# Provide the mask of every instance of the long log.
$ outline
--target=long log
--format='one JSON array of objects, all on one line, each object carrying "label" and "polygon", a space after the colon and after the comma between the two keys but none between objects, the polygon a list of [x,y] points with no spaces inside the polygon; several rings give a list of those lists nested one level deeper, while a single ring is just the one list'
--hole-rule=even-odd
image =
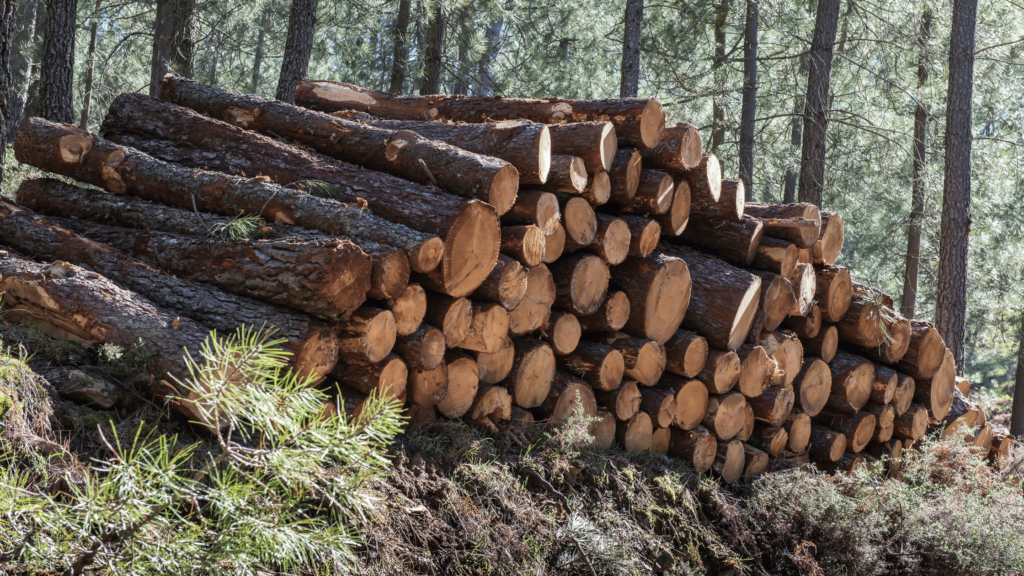
[{"label": "long log", "polygon": [[672,437],[668,453],[674,457],[681,458],[693,465],[695,471],[699,473],[705,473],[711,468],[716,456],[718,443],[713,434],[702,426],[697,426],[691,430],[683,430],[672,427]]},{"label": "long log", "polygon": [[[71,126],[55,124],[34,117],[21,123],[15,143],[16,154],[20,161],[122,194],[126,193],[181,208],[208,211],[234,217],[242,213],[261,216],[273,222],[298,225],[334,235],[345,235],[354,239],[386,244],[406,250],[414,270],[433,271],[443,259],[449,269],[440,271],[456,291],[477,280],[479,260],[490,260],[485,254],[474,258],[472,264],[454,263],[440,238],[433,233],[420,232],[398,223],[391,223],[365,210],[361,205],[340,203],[261,181],[199,170],[191,170],[155,159],[131,148],[120,146]],[[424,222],[439,218],[430,226],[445,234],[448,245],[462,245],[480,238],[477,229],[487,230],[486,238],[498,238],[497,221],[493,209],[482,203],[471,203],[459,214],[432,213]]]},{"label": "long log", "polygon": [[849,307],[852,296],[852,282],[848,268],[828,266],[815,266],[815,299],[821,309],[823,320],[832,323],[838,322],[846,313]]},{"label": "long log", "polygon": [[738,179],[722,179],[719,199],[713,202],[706,200],[691,204],[690,212],[692,217],[715,221],[738,221],[744,216],[745,191],[743,181]]},{"label": "long log", "polygon": [[667,213],[654,216],[655,219],[661,224],[664,234],[670,236],[679,236],[684,232],[689,222],[690,215],[691,199],[690,185],[688,181],[684,179],[680,179],[676,183],[671,204]]},{"label": "long log", "polygon": [[938,371],[944,360],[946,346],[940,334],[931,324],[924,321],[910,319],[911,329],[910,342],[907,351],[897,364],[899,370],[919,379],[930,379]]},{"label": "long log", "polygon": [[509,163],[499,159],[467,151],[452,145],[420,136],[414,132],[387,130],[309,110],[282,102],[257,96],[232,93],[169,74],[164,79],[160,89],[160,98],[247,130],[276,135],[310,147],[327,156],[395,175],[422,184],[438,183],[445,191],[471,199],[479,199],[501,208],[511,205],[518,187],[518,171]]},{"label": "long log", "polygon": [[[132,350],[140,340],[145,342],[147,355],[146,368],[160,396],[177,396],[186,400],[194,399],[196,395],[180,384],[191,376],[184,358],[187,353],[203,365],[202,353],[207,331],[190,319],[176,316],[161,309],[145,298],[96,273],[59,260],[51,264],[41,264],[25,259],[3,249],[0,258],[0,289],[2,293],[2,307],[5,319],[32,327],[49,336],[88,346],[97,346],[106,343],[119,345],[125,350]],[[173,406],[191,419],[209,425],[215,416],[210,410],[188,401],[170,400]]]},{"label": "long log", "polygon": [[726,221],[696,217],[692,217],[683,233],[682,238],[707,250],[740,267],[749,267],[754,263],[763,234],[762,222],[754,218],[744,217],[734,221]]},{"label": "long log", "polygon": [[335,319],[350,313],[365,301],[371,268],[370,259],[351,242],[332,240],[311,242],[292,240],[254,241],[245,239],[227,242],[209,238],[198,238],[158,232],[130,229],[67,218],[51,218],[54,223],[183,277],[218,286],[229,292],[240,294],[328,319]]},{"label": "long log", "polygon": [[407,364],[397,355],[392,354],[377,362],[372,362],[349,359],[343,364],[338,364],[331,373],[331,377],[341,384],[367,395],[374,393],[380,397],[388,397],[393,398],[402,403],[406,401],[408,374]]},{"label": "long log", "polygon": [[836,414],[819,415],[818,420],[827,426],[844,434],[847,439],[847,450],[856,453],[861,452],[871,440],[876,427],[877,420],[873,413],[861,411],[852,415]]},{"label": "long log", "polygon": [[819,238],[821,222],[820,211],[816,205],[808,203],[778,204],[750,203],[745,206],[745,213],[753,217],[759,218],[764,222],[766,235],[778,238],[792,242],[801,248],[812,248]]},{"label": "long log", "polygon": [[693,125],[686,122],[680,122],[674,126],[665,128],[661,142],[655,147],[641,152],[644,161],[663,169],[685,171],[695,168],[700,162],[702,158],[702,143],[700,133]]},{"label": "long log", "polygon": [[87,267],[146,297],[160,307],[183,317],[192,318],[206,327],[228,334],[240,326],[276,328],[276,337],[285,339],[284,348],[293,353],[292,362],[299,374],[318,381],[328,374],[337,362],[340,342],[334,330],[327,325],[303,315],[241,296],[230,295],[217,287],[182,280],[135,259],[127,257],[112,248],[64,230],[26,210],[5,202],[0,202],[0,242],[20,251],[45,260],[62,260]]},{"label": "long log", "polygon": [[759,277],[737,268],[721,260],[682,246],[663,246],[655,255],[662,253],[680,258],[687,264],[692,278],[690,305],[683,321],[683,326],[704,336],[712,346],[722,349],[735,350],[742,344],[750,331],[759,303],[761,281]]},{"label": "long log", "polygon": [[690,378],[695,378],[703,369],[709,354],[708,344],[705,338],[693,332],[686,330],[677,330],[664,345],[666,356],[666,370],[671,373]]},{"label": "long log", "polygon": [[574,156],[582,159],[588,173],[602,173],[610,170],[618,148],[616,131],[614,126],[611,122],[603,121],[590,121],[588,122],[575,122],[563,124],[552,124],[548,126],[550,134],[552,154]]},{"label": "long log", "polygon": [[519,171],[519,184],[534,185],[547,183],[553,153],[551,136],[546,125],[525,120],[513,120],[500,122],[472,123],[456,123],[413,120],[392,120],[379,118],[369,114],[352,110],[344,110],[330,114],[336,118],[350,120],[394,132],[409,131],[428,139],[443,142],[474,153],[501,159],[513,165]]},{"label": "long log", "polygon": [[884,301],[885,295],[860,284],[854,283],[850,304],[845,315],[836,324],[840,339],[867,350],[872,350],[871,355],[876,356],[879,361],[886,363],[893,363],[899,360],[909,348],[912,328],[908,320],[903,318]]},{"label": "long log", "polygon": [[611,287],[625,293],[630,304],[630,314],[623,331],[638,336],[642,336],[663,344],[674,334],[686,316],[689,306],[691,291],[691,280],[688,266],[681,258],[656,251],[646,258],[630,256],[621,264],[611,268]]},{"label": "long log", "polygon": [[397,96],[338,82],[305,80],[297,86],[295,98],[297,104],[313,109],[329,112],[346,109],[362,111],[381,117],[401,119],[438,121],[473,122],[525,119],[546,124],[561,124],[575,122],[608,121],[614,125],[619,144],[651,149],[660,143],[665,126],[665,113],[660,103],[654,98],[631,98],[588,100],[509,98],[478,96]]},{"label": "long log", "polygon": [[537,185],[538,189],[569,194],[582,194],[587,186],[588,180],[586,168],[582,159],[574,156],[560,155],[552,155],[550,163],[550,169],[545,183]]},{"label": "long log", "polygon": [[947,349],[944,355],[943,363],[930,380],[916,379],[914,396],[915,402],[921,404],[928,410],[930,419],[941,420],[949,411],[953,402],[955,389],[956,367],[952,353]]}]

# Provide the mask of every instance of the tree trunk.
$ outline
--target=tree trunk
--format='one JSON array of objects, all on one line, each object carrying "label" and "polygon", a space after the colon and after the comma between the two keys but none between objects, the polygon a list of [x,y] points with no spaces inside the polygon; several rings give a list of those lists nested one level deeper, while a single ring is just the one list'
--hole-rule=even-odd
[{"label": "tree trunk", "polygon": [[452,89],[452,93],[458,95],[468,95],[471,77],[469,57],[470,45],[473,39],[472,17],[468,8],[464,7],[459,11],[457,28],[459,33],[458,38],[457,66]]},{"label": "tree trunk", "polygon": [[277,329],[276,336],[286,339],[284,348],[294,354],[292,362],[301,374],[320,381],[337,363],[339,340],[333,329],[304,315],[272,306],[242,296],[232,296],[217,288],[203,284],[185,281],[122,254],[106,246],[67,232],[22,209],[6,204],[0,206],[0,241],[13,248],[43,260],[63,260],[85,266],[144,296],[158,305],[180,316],[195,319],[206,327],[228,334],[243,325],[253,328],[272,327]]},{"label": "tree trunk", "polygon": [[97,0],[94,9],[94,17],[90,29],[90,41],[86,59],[88,68],[87,69],[84,89],[82,110],[79,125],[84,130],[89,130],[90,114],[93,95],[95,64],[95,56],[101,5],[101,0]]},{"label": "tree trunk", "polygon": [[[922,99],[915,104],[912,188],[912,203],[908,228],[907,249],[901,307],[901,315],[912,320],[916,311],[922,221],[924,216],[926,152],[927,124],[929,112]],[[918,49],[918,88],[919,94],[928,82],[927,44],[930,39],[932,16],[931,8],[925,7],[917,39]],[[923,99],[923,94],[918,97]]]},{"label": "tree trunk", "polygon": [[77,0],[48,0],[48,13],[41,68],[38,116],[52,121],[69,124],[73,122],[72,95],[75,52],[74,48],[77,8]]},{"label": "tree trunk", "polygon": [[1021,314],[1020,327],[1018,331],[1018,345],[1016,369],[1010,425],[1010,434],[1015,437],[1019,437],[1024,436],[1024,314]]},{"label": "tree trunk", "polygon": [[196,0],[172,0],[173,4],[172,13],[172,30],[170,46],[170,69],[175,73],[188,78],[194,78],[195,42],[196,8]]},{"label": "tree trunk", "polygon": [[805,103],[799,186],[799,198],[801,202],[806,202],[821,206],[825,180],[826,134],[831,104],[830,84],[833,50],[837,29],[840,0],[818,0],[817,12],[810,52],[810,62]]},{"label": "tree trunk", "polygon": [[971,217],[971,155],[973,134],[972,107],[977,0],[954,0],[949,56],[949,78],[945,137],[946,149],[944,175],[944,195],[941,222],[941,233],[935,319],[936,328],[953,354],[958,374],[963,376],[966,321],[968,252]]},{"label": "tree trunk", "polygon": [[253,241],[248,239],[229,242],[211,238],[198,238],[145,230],[134,230],[68,218],[50,218],[58,225],[191,280],[217,285],[227,291],[248,296],[327,319],[336,319],[349,314],[364,302],[369,285],[370,259],[351,241],[332,240],[313,242],[291,240]]},{"label": "tree trunk", "polygon": [[634,380],[645,386],[653,386],[658,382],[666,366],[666,356],[662,347],[653,341],[642,338],[633,337],[623,333],[612,333],[600,338],[601,342],[618,350],[622,355],[624,362],[624,377]]},{"label": "tree trunk", "polygon": [[627,0],[624,21],[624,30],[622,52],[620,91],[620,98],[636,98],[638,93],[643,13],[644,9],[644,0]]},{"label": "tree trunk", "polygon": [[13,100],[12,95],[12,79],[10,63],[15,37],[15,15],[18,3],[14,0],[0,0],[0,183],[5,181],[4,169],[6,156],[7,134],[6,128],[11,117]]},{"label": "tree trunk", "polygon": [[715,42],[715,50],[712,65],[712,72],[715,76],[715,83],[716,93],[712,99],[712,135],[709,153],[717,154],[724,140],[725,132],[725,115],[722,100],[725,96],[719,92],[724,93],[724,71],[720,70],[726,62],[726,28],[731,0],[721,0],[721,2],[713,5],[715,10],[714,38]]},{"label": "tree trunk", "polygon": [[[791,153],[795,154],[800,151],[802,144],[802,122],[803,112],[799,96],[795,94],[794,98],[790,134]],[[799,166],[795,169],[791,166],[786,171],[785,177],[783,203],[791,203],[796,202],[796,189]],[[801,57],[801,71],[805,68],[806,58]]]},{"label": "tree trunk", "polygon": [[439,3],[430,19],[427,34],[427,43],[423,58],[423,76],[420,83],[420,95],[433,95],[442,93],[442,88],[444,65],[444,46],[446,18]]},{"label": "tree trunk", "polygon": [[[514,202],[518,185],[518,174],[515,168],[504,161],[470,152],[405,131],[394,132],[249,95],[236,94],[192,82],[176,76],[168,76],[161,90],[161,98],[245,129],[274,134],[313,148],[322,154],[341,160],[352,162],[423,184],[438,184],[447,192],[467,198],[479,198],[500,209]],[[488,272],[493,262],[488,262]]]},{"label": "tree trunk", "polygon": [[149,95],[154,97],[158,95],[161,83],[168,70],[170,55],[170,41],[172,33],[172,9],[174,0],[156,0],[155,18],[154,22],[150,77]]},{"label": "tree trunk", "polygon": [[389,92],[396,94],[402,93],[405,81],[409,55],[407,45],[407,36],[410,19],[411,0],[399,0],[399,6],[393,30],[393,44],[392,67],[389,88]]},{"label": "tree trunk", "polygon": [[[11,72],[9,89],[0,90],[0,94],[9,95],[6,100],[0,95],[0,100],[7,104],[0,104],[0,112],[3,116],[3,124],[0,124],[0,140],[7,142],[12,141],[23,112],[26,102],[35,59],[33,57],[34,40],[37,32],[37,13],[40,0],[21,0],[16,19],[5,14],[4,21],[15,27],[2,33],[9,34],[0,44],[6,42],[9,48],[9,63]],[[4,7],[5,11],[16,5],[10,0],[6,0]],[[4,152],[0,152],[0,166],[2,166]]]},{"label": "tree trunk", "polygon": [[754,147],[757,95],[757,63],[759,12],[759,0],[746,0],[746,17],[744,39],[744,78],[740,133],[740,150],[739,175],[744,184],[746,193],[745,200],[753,201],[753,183],[752,179],[754,164]]},{"label": "tree trunk", "polygon": [[[268,220],[299,225],[329,234],[344,234],[356,239],[388,244],[405,249],[414,263],[437,262],[443,249],[439,238],[379,219],[356,205],[344,204],[254,180],[189,169],[155,160],[130,148],[121,147],[75,128],[52,124],[38,118],[22,123],[14,151],[21,161],[120,193],[130,192],[138,196],[186,209],[191,208],[235,216],[242,212],[265,215]],[[54,158],[53,150],[61,150],[60,155]]]},{"label": "tree trunk", "polygon": [[292,0],[288,23],[288,31],[281,70],[275,98],[280,101],[288,103],[294,102],[296,86],[306,77],[314,39],[318,5],[318,0]]},{"label": "tree trunk", "polygon": [[269,18],[271,10],[268,5],[262,12],[260,18],[259,29],[252,70],[252,81],[250,91],[251,94],[258,94],[261,77],[261,70],[264,54],[267,28],[270,25]]},{"label": "tree trunk", "polygon": [[482,96],[490,96],[494,93],[496,86],[493,74],[491,71],[491,65],[498,53],[501,31],[504,24],[503,18],[499,18],[489,24],[484,34],[486,42],[486,47],[481,55],[478,65],[478,73],[479,83],[473,93]]},{"label": "tree trunk", "polygon": [[[676,256],[655,252],[647,258],[629,257],[621,264],[611,269],[611,287],[625,293],[630,304],[630,315],[622,331],[650,339],[662,344],[668,341],[680,326],[689,308],[691,285],[690,272],[685,262]],[[663,298],[663,294],[673,294],[673,298]]]},{"label": "tree trunk", "polygon": [[660,143],[664,129],[665,113],[660,103],[654,98],[631,98],[588,100],[537,99],[472,96],[423,95],[419,96],[396,96],[344,83],[328,81],[307,81],[301,83],[296,92],[296,102],[304,107],[329,113],[341,110],[354,110],[366,112],[378,117],[394,119],[467,122],[480,122],[524,119],[546,124],[561,124],[571,122],[608,121],[614,123],[619,145],[637,147],[642,149],[653,148]]}]

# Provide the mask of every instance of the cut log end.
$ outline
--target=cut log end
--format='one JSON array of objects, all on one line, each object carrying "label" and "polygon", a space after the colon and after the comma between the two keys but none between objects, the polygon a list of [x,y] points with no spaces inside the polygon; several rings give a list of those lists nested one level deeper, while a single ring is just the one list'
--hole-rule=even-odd
[{"label": "cut log end", "polygon": [[556,285],[551,273],[546,266],[542,264],[529,270],[526,295],[517,307],[509,313],[509,331],[515,335],[522,335],[540,328],[550,315],[551,308],[556,298]]},{"label": "cut log end", "polygon": [[610,448],[614,440],[616,428],[616,421],[613,415],[607,411],[598,411],[597,416],[597,420],[590,425],[589,432],[594,438],[593,446],[598,449],[604,450]]},{"label": "cut log end", "polygon": [[700,374],[708,358],[709,350],[708,344],[705,338],[695,333],[685,330],[678,330],[664,345],[667,360],[666,369],[670,372],[689,378],[693,378]]},{"label": "cut log end", "polygon": [[555,355],[550,347],[546,343],[528,337],[514,339],[515,353],[514,364],[511,372],[504,383],[510,390],[513,403],[521,408],[533,408],[539,406],[547,398],[555,377],[556,367]]},{"label": "cut log end", "polygon": [[506,378],[513,368],[515,350],[514,345],[511,339],[506,338],[499,349],[494,353],[478,352],[476,356],[480,381],[489,384],[497,384]]},{"label": "cut log end", "polygon": [[544,253],[541,261],[546,264],[554,263],[563,253],[565,247],[566,237],[565,229],[561,224],[557,223],[551,233],[545,236],[544,247]]},{"label": "cut log end", "polygon": [[[545,125],[539,134],[539,140],[537,148],[537,157],[536,161],[537,171],[537,177],[541,183],[547,182],[551,167],[552,145],[550,130]],[[516,186],[518,189],[518,180]]]},{"label": "cut log end", "polygon": [[610,265],[620,264],[628,256],[631,242],[631,233],[627,222],[620,218],[612,218],[600,217],[599,222],[598,233],[593,243],[587,249],[594,252]]},{"label": "cut log end", "polygon": [[493,207],[478,201],[470,201],[465,209],[459,214],[445,238],[445,250],[443,262],[443,276],[446,293],[453,297],[460,297],[469,295],[487,278],[497,260],[501,236],[499,221]]},{"label": "cut log end", "polygon": [[563,217],[563,226],[565,230],[567,239],[571,239],[576,245],[587,246],[593,242],[597,232],[597,217],[592,207],[584,198],[571,198],[565,203]]},{"label": "cut log end", "polygon": [[832,375],[829,365],[821,358],[808,358],[793,382],[793,386],[796,393],[796,403],[804,413],[810,416],[814,416],[821,412],[828,400],[832,385]]},{"label": "cut log end", "polygon": [[740,301],[737,313],[729,333],[728,342],[728,349],[733,350],[739,348],[746,339],[749,333],[757,312],[759,306],[760,294],[760,282],[752,282],[748,288]]},{"label": "cut log end", "polygon": [[745,467],[745,454],[742,441],[737,440],[728,442],[719,443],[714,463],[712,469],[725,483],[730,484],[737,482],[742,475]]},{"label": "cut log end", "polygon": [[783,426],[789,435],[787,445],[789,450],[796,453],[803,453],[809,444],[812,424],[811,418],[808,414],[801,412],[793,412],[787,419]]},{"label": "cut log end", "polygon": [[670,443],[669,452],[672,456],[682,458],[691,463],[697,473],[704,473],[711,469],[716,457],[718,443],[714,436],[703,426],[697,426],[692,430],[680,430],[676,428],[672,428],[672,439]]},{"label": "cut log end", "polygon": [[593,206],[600,206],[605,204],[610,200],[611,194],[611,183],[610,178],[607,172],[599,172],[590,176],[584,189],[581,195],[586,200]]},{"label": "cut log end", "polygon": [[599,152],[603,167],[604,172],[610,171],[612,167],[613,161],[618,148],[616,132],[613,124],[609,122],[604,125],[600,139]]},{"label": "cut log end", "polygon": [[411,269],[416,272],[425,273],[430,273],[439,267],[445,255],[445,242],[438,237],[431,237],[407,253]]},{"label": "cut log end", "polygon": [[582,332],[578,319],[572,313],[553,312],[544,330],[544,338],[550,345],[556,355],[565,355],[571,353],[578,345]]},{"label": "cut log end", "polygon": [[394,315],[397,334],[401,336],[407,336],[417,331],[425,316],[427,304],[426,291],[418,284],[408,284],[399,296],[388,301],[388,306]]},{"label": "cut log end", "polygon": [[328,375],[338,362],[340,342],[338,335],[328,328],[321,329],[311,329],[295,355],[294,366],[298,375],[303,378],[308,378],[318,382]]},{"label": "cut log end", "polygon": [[683,235],[689,221],[691,213],[691,190],[689,182],[685,179],[680,179],[673,192],[671,204],[667,213],[656,217],[662,226],[663,231],[666,235],[675,236]]},{"label": "cut log end", "polygon": [[652,98],[648,102],[643,111],[640,121],[640,133],[642,144],[649,149],[657,146],[661,141],[665,128],[666,114],[661,104],[657,100]]},{"label": "cut log end", "polygon": [[438,413],[450,418],[460,418],[468,412],[476,396],[479,386],[479,372],[477,364],[474,360],[453,349],[444,356],[447,365],[448,377],[448,385],[444,396],[435,406]]},{"label": "cut log end", "polygon": [[627,422],[618,422],[616,428],[616,441],[626,450],[635,454],[644,452],[649,450],[651,444],[653,429],[653,425],[650,416],[644,412],[638,412]]},{"label": "cut log end", "polygon": [[527,266],[538,266],[542,261],[545,250],[545,236],[537,226],[533,225],[502,227],[501,232],[501,252],[521,262]]},{"label": "cut log end", "polygon": [[[488,201],[492,205],[499,215],[505,214],[514,204],[517,197],[517,193],[519,186],[519,175],[517,169],[511,164],[500,169],[495,175],[491,182],[487,195]],[[544,172],[546,178],[547,167],[545,165]]]}]

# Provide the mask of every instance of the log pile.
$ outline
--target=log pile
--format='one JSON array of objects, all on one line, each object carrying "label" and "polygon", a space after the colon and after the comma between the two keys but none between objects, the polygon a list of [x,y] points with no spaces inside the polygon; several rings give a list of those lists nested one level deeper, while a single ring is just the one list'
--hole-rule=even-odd
[{"label": "log pile", "polygon": [[[83,343],[144,338],[160,351],[149,366],[157,382],[181,373],[180,353],[198,354],[202,330],[274,325],[311,385],[337,386],[351,410],[370,393],[391,396],[407,406],[411,420],[421,425],[443,416],[494,432],[510,422],[557,426],[582,409],[598,445],[666,454],[731,482],[759,475],[773,462],[817,461],[828,469],[851,469],[866,454],[897,454],[933,428],[949,435],[975,426],[979,410],[958,390],[952,356],[929,323],[901,318],[888,296],[853,282],[849,270],[836,265],[844,239],[843,217],[806,204],[745,204],[742,181],[723,178],[718,158],[703,152],[699,132],[687,122],[665,127],[665,113],[655,99],[576,100],[390,95],[334,82],[302,82],[294,105],[227,92],[168,74],[157,98],[126,93],[113,100],[99,135],[32,117],[22,123],[13,146],[18,160],[62,177],[25,181],[14,204],[0,201],[3,307],[7,317]],[[989,432],[971,441],[999,457],[1009,445]],[[103,305],[104,293],[118,294],[116,305]]]}]

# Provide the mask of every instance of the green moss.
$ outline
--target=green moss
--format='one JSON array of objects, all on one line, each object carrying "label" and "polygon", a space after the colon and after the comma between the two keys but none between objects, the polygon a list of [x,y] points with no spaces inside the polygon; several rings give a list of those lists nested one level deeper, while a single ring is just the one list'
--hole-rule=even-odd
[{"label": "green moss", "polygon": [[14,404],[13,400],[7,392],[2,388],[0,388],[0,421],[4,420]]}]

